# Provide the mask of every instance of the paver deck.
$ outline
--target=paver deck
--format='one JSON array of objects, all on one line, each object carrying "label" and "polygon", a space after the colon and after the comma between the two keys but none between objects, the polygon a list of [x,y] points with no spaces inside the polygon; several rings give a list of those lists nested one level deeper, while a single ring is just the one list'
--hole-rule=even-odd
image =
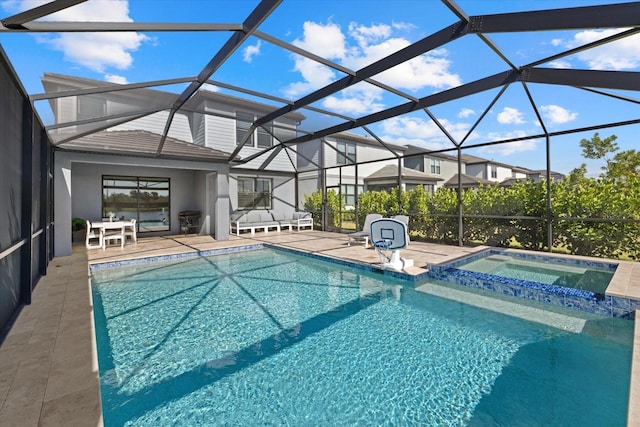
[{"label": "paver deck", "polygon": [[[72,256],[54,258],[49,265],[47,275],[42,277],[34,291],[31,304],[22,309],[8,335],[0,347],[0,426],[102,426],[97,359],[88,267],[90,263],[120,260],[264,243],[276,244],[295,249],[352,261],[375,264],[379,262],[376,252],[361,245],[347,246],[347,236],[343,234],[315,231],[291,232],[285,231],[279,233],[257,234],[253,237],[233,236],[228,241],[216,241],[208,236],[175,236],[140,238],[137,244],[127,244],[123,250],[118,246],[102,249],[86,250],[84,245],[74,245]],[[418,242],[411,242],[410,247],[402,251],[402,256],[414,260],[415,267],[408,270],[408,274],[421,274],[427,265],[438,264],[485,249],[481,247],[470,248]],[[640,263],[626,263],[611,285],[619,295],[640,295]],[[640,329],[636,324],[636,334],[631,393],[635,397],[631,399],[629,425],[640,425],[640,405],[632,403],[640,401]]]}]

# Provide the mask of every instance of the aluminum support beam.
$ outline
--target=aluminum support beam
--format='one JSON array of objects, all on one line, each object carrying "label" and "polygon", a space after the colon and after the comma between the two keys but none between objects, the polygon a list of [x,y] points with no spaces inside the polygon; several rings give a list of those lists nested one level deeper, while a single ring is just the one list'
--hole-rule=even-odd
[{"label": "aluminum support beam", "polygon": [[623,90],[640,91],[640,72],[609,71],[566,69],[542,68],[532,68],[524,71],[522,75],[522,80],[527,82],[536,83],[553,84],[571,86],[579,86]]},{"label": "aluminum support beam", "polygon": [[63,33],[84,32],[98,33],[103,32],[203,32],[230,31],[243,31],[242,24],[187,23],[152,23],[130,22],[76,22],[62,21],[30,22],[24,24],[18,27],[7,25],[3,20],[4,28],[0,26],[0,32],[44,33],[49,32]]},{"label": "aluminum support beam", "polygon": [[196,78],[194,77],[187,77],[185,78],[181,78],[161,80],[127,84],[112,84],[107,86],[103,86],[91,88],[70,90],[47,93],[35,94],[30,96],[31,102],[36,101],[75,96],[90,95],[100,93],[108,93],[136,89],[142,89],[151,87],[187,83],[193,82]]},{"label": "aluminum support beam", "polygon": [[564,30],[572,30],[598,28],[616,28],[635,27],[640,25],[640,2],[555,9],[476,16],[470,17],[470,32],[477,33],[495,33]]},{"label": "aluminum support beam", "polygon": [[311,134],[302,136],[283,142],[284,144],[299,143],[360,127],[414,111],[460,98],[511,83],[519,79],[519,73],[512,71],[508,71],[491,76],[422,98],[417,103],[410,102],[362,117],[350,122],[346,122],[338,125],[320,130]]},{"label": "aluminum support beam", "polygon": [[190,84],[180,95],[174,104],[167,120],[165,127],[157,152],[158,156],[160,154],[164,145],[176,111],[182,107],[195,93],[213,74],[242,44],[277,7],[283,0],[262,0],[246,19],[243,23],[243,31],[234,33],[197,76],[197,81]]},{"label": "aluminum support beam", "polygon": [[26,23],[43,17],[86,1],[87,0],[56,0],[9,17],[1,21],[2,25],[8,28],[17,29],[22,28],[22,25]]},{"label": "aluminum support beam", "polygon": [[355,75],[349,75],[330,84],[308,95],[261,118],[256,121],[257,125],[261,125],[270,122],[287,113],[296,110],[356,84],[371,77],[423,54],[459,38],[468,33],[468,26],[463,22],[458,22],[435,33],[405,48],[369,65],[356,72]]}]

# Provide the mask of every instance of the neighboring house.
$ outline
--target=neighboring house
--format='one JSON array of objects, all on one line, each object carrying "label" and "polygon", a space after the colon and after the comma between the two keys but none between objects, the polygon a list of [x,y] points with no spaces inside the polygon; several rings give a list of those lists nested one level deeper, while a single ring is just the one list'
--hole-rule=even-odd
[{"label": "neighboring house", "polygon": [[[476,188],[482,185],[498,184],[502,186],[509,186],[518,181],[531,180],[538,182],[546,178],[546,170],[531,170],[527,168],[507,164],[468,154],[461,154],[461,187],[466,188]],[[458,188],[458,170],[457,157],[443,153],[426,153],[424,148],[409,145],[405,153],[404,166],[409,168],[439,176],[441,180],[438,185],[449,188]],[[551,172],[550,177],[555,181],[563,180],[565,176],[556,172]]]},{"label": "neighboring house", "polygon": [[502,163],[467,154],[462,154],[461,157],[464,161],[466,165],[466,175],[495,183],[498,183],[509,178],[518,178],[527,179],[526,169]]},{"label": "neighboring house", "polygon": [[[490,185],[494,184],[494,182],[481,178],[476,177],[471,175],[461,174],[460,184],[463,189],[476,188],[480,187],[482,185]],[[457,189],[459,184],[459,175],[455,174],[448,180],[443,184],[444,187]]]},{"label": "neighboring house", "polygon": [[[458,173],[458,162],[457,157],[444,153],[424,153],[425,149],[416,146],[408,145],[405,154],[404,165],[405,167],[417,170],[439,178],[437,183],[433,187],[434,191],[445,184],[450,178]],[[461,167],[463,175],[466,170],[466,164],[463,160]]]},{"label": "neighboring house", "polygon": [[[381,144],[375,139],[371,137],[365,137],[349,133],[341,133],[317,140],[313,140],[299,144],[297,148],[299,173],[298,177],[299,199],[303,202],[305,197],[318,189],[323,188],[323,180],[328,190],[334,190],[342,194],[348,207],[355,206],[358,194],[365,192],[365,179],[383,167],[389,165],[395,166],[397,172],[398,163],[402,167],[402,156],[407,147],[390,144]],[[327,168],[324,175],[314,169],[318,168]]]},{"label": "neighboring house", "polygon": [[[178,95],[149,89],[137,89],[87,95],[87,91],[113,85],[102,81],[46,73],[42,81],[55,117],[55,125],[49,128],[49,134],[56,145],[54,153],[55,256],[71,254],[71,220],[75,217],[96,220],[113,213],[118,217],[136,218],[142,235],[180,234],[179,212],[190,210],[201,211],[199,227],[201,233],[223,240],[229,237],[229,215],[236,210],[255,208],[276,211],[292,211],[296,209],[295,157],[278,147],[274,138],[290,139],[297,134],[296,127],[305,116],[292,112],[245,138],[250,122],[276,108],[212,92],[200,91],[175,115],[166,140],[162,141],[168,111]],[[235,162],[229,162],[230,154],[235,152],[239,142],[246,139],[247,143],[239,152]],[[261,157],[252,158],[255,153],[270,147],[274,147]],[[55,94],[66,90],[65,97]],[[244,164],[242,159],[253,159]]]},{"label": "neighboring house", "polygon": [[[500,186],[505,187],[509,187],[517,182],[522,181],[527,181],[540,182],[546,180],[546,171],[542,170],[527,170],[526,178],[508,178],[499,183]],[[559,182],[564,180],[566,178],[564,174],[552,171],[551,170],[549,174],[551,181]]]},{"label": "neighboring house", "polygon": [[[398,187],[398,167],[395,165],[386,165],[383,168],[364,178],[365,187],[363,191],[389,191]],[[400,179],[401,184],[400,186],[403,191],[409,191],[414,189],[418,186],[422,186],[427,191],[432,194],[435,188],[442,179],[442,178],[409,168],[402,167]]]}]

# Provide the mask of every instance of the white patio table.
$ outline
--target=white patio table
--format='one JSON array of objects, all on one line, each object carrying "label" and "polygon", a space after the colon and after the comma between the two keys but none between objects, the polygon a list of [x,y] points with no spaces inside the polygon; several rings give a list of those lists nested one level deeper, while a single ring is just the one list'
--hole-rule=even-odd
[{"label": "white patio table", "polygon": [[[123,221],[91,221],[91,229],[94,229],[102,235],[103,249],[105,248],[105,236],[108,236],[108,230],[116,230],[120,229],[124,226],[125,230],[128,228],[132,230],[135,225],[134,221],[128,220]],[[126,239],[123,235],[122,240],[122,245],[126,244],[125,243]]]}]

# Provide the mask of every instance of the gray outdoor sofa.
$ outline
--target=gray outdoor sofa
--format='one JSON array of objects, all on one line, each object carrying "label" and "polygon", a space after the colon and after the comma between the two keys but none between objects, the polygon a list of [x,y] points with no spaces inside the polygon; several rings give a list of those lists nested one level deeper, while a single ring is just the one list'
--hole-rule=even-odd
[{"label": "gray outdoor sofa", "polygon": [[236,233],[239,237],[241,230],[249,230],[252,235],[258,230],[262,230],[267,234],[269,229],[274,229],[279,232],[284,228],[288,227],[289,231],[293,231],[294,226],[299,231],[305,228],[313,229],[313,221],[311,213],[297,211],[289,213],[277,212],[273,213],[266,210],[252,210],[248,211],[241,211],[235,212],[231,215],[230,222],[231,234]]}]

